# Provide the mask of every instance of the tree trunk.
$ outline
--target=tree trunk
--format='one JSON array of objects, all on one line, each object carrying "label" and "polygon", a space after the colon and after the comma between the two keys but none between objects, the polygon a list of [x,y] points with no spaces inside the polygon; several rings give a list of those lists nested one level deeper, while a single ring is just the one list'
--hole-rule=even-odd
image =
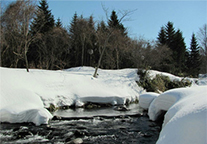
[{"label": "tree trunk", "polygon": [[27,72],[29,72],[29,66],[27,56],[27,52],[25,50],[25,56],[26,68]]},{"label": "tree trunk", "polygon": [[119,68],[119,52],[117,47],[116,50],[116,62],[117,66],[116,66],[118,70]]},{"label": "tree trunk", "polygon": [[104,43],[104,46],[99,59],[97,67],[96,66],[95,71],[93,77],[97,78],[97,75],[98,69],[100,66],[102,58],[106,48],[106,44],[107,44],[109,39],[111,35],[111,33],[110,33]]},{"label": "tree trunk", "polygon": [[83,67],[84,63],[84,46],[85,38],[85,34],[83,35],[82,44],[82,56],[81,61],[82,59],[81,64]]}]

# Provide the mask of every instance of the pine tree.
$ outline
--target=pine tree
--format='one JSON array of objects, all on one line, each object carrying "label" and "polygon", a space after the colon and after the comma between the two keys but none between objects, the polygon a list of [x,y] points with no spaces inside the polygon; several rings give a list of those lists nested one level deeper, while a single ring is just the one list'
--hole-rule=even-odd
[{"label": "pine tree", "polygon": [[172,45],[173,49],[173,57],[172,55],[175,65],[174,73],[178,74],[183,72],[184,70],[185,62],[186,48],[183,36],[182,37],[182,32],[179,30],[177,30],[174,36],[174,40],[172,41],[174,41]]},{"label": "pine tree", "polygon": [[113,10],[109,20],[108,22],[108,26],[112,28],[119,28],[120,26],[118,18],[118,16],[117,16],[115,11]]},{"label": "pine tree", "polygon": [[31,30],[33,34],[37,32],[44,33],[48,32],[48,31],[52,30],[55,25],[55,22],[54,17],[51,13],[51,9],[50,11],[49,8],[48,4],[46,0],[41,0],[40,2],[40,6],[38,6],[38,10],[36,15],[37,15],[32,24],[31,29]]},{"label": "pine tree", "polygon": [[189,64],[189,74],[195,77],[197,77],[199,73],[201,63],[200,59],[201,57],[199,51],[199,47],[197,43],[197,40],[194,33],[192,35],[190,50],[189,62],[188,66]]},{"label": "pine tree", "polygon": [[165,29],[166,37],[166,43],[171,50],[174,50],[173,43],[174,43],[175,29],[172,22],[168,22]]},{"label": "pine tree", "polygon": [[82,65],[81,64],[81,56],[80,56],[81,54],[79,50],[78,50],[80,46],[80,42],[81,43],[79,38],[79,34],[78,30],[79,32],[78,21],[78,16],[76,12],[75,13],[72,20],[70,24],[69,34],[70,34],[71,45],[70,50],[70,55],[69,53],[70,57],[71,65],[73,67]]},{"label": "pine tree", "polygon": [[[93,16],[91,15],[88,21],[88,29],[87,33],[88,33],[86,46],[87,50],[86,59],[86,65],[93,66],[95,66],[96,61],[94,60],[98,59],[98,52],[98,48],[96,44],[97,40],[95,26],[95,24]],[[95,58],[96,56],[97,58]]]},{"label": "pine tree", "polygon": [[47,42],[47,34],[52,31],[55,25],[54,17],[51,13],[51,9],[50,11],[49,8],[48,4],[46,0],[41,0],[38,7],[36,14],[36,16],[33,21],[31,26],[31,30],[30,31],[31,35],[37,35],[38,32],[38,39],[34,42],[31,44],[30,49],[28,52],[28,59],[29,61],[34,63],[35,67],[39,66],[39,67],[43,68],[47,68],[49,67],[42,63],[48,63],[45,61],[48,61],[49,57],[47,60],[46,57],[50,55],[49,54],[48,52],[52,50],[49,49],[51,48],[50,43]]},{"label": "pine tree", "polygon": [[165,28],[163,27],[161,27],[161,29],[158,35],[158,39],[157,37],[159,43],[162,45],[165,45],[166,43],[166,35]]},{"label": "pine tree", "polygon": [[60,19],[61,18],[58,18],[56,23],[55,24],[56,27],[62,27],[62,23]]},{"label": "pine tree", "polygon": [[184,69],[186,58],[186,48],[183,36],[182,37],[182,32],[179,30],[176,31],[174,27],[172,22],[168,22],[166,26],[165,27],[161,27],[161,29],[158,35],[158,40],[159,44],[163,45],[167,45],[167,47],[169,47],[171,51],[171,57],[167,60],[171,67],[169,70],[169,72],[176,74],[182,73],[183,72],[185,68]]}]

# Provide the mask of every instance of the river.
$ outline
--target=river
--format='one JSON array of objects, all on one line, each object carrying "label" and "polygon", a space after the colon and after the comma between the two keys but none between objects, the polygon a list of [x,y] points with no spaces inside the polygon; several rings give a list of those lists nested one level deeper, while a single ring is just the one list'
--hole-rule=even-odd
[{"label": "river", "polygon": [[160,129],[160,125],[154,122],[150,121],[147,115],[143,110],[139,108],[138,104],[130,104],[126,109],[122,109],[122,107],[110,108],[84,109],[76,109],[60,110],[53,113],[54,117],[51,121],[49,125],[36,126],[30,123],[18,124],[0,123],[0,143],[47,143],[51,144],[56,143],[60,144],[69,143],[74,143],[99,144],[122,144],[155,144],[159,136]]}]

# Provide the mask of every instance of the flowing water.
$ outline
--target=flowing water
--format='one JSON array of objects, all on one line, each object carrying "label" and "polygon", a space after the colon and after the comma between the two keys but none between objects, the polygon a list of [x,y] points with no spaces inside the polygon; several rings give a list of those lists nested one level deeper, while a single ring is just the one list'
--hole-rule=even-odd
[{"label": "flowing water", "polygon": [[158,138],[160,130],[160,125],[154,122],[150,121],[146,113],[142,111],[137,104],[133,104],[126,108],[128,109],[116,108],[103,108],[87,110],[85,109],[78,109],[74,110],[70,109],[57,111],[52,114],[56,117],[51,121],[49,125],[35,126],[32,124],[24,123],[26,124],[12,124],[4,123],[0,124],[0,143],[47,143],[51,144],[56,143],[62,144],[63,143],[70,143],[109,144],[115,144],[119,143],[128,144],[155,144]]}]

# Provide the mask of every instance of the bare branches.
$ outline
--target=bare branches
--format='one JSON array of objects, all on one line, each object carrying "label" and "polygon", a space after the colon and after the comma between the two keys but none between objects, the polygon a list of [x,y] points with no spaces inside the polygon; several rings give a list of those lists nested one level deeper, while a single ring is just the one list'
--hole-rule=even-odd
[{"label": "bare branches", "polygon": [[[116,21],[117,23],[112,22],[111,26],[109,25],[108,29],[108,33],[107,37],[106,37],[103,45],[103,49],[100,56],[97,67],[96,67],[93,77],[97,77],[97,73],[98,69],[100,66],[103,56],[104,53],[106,49],[106,47],[112,35],[114,35],[117,30],[122,29],[122,33],[118,32],[115,37],[116,37],[117,39],[120,34],[123,36],[124,36],[124,28],[122,24],[120,24],[122,20],[126,17],[131,13],[134,11],[124,11],[120,14],[122,14],[121,18],[117,22],[116,17],[117,19],[115,12],[116,11],[112,11],[112,15],[111,18],[112,20],[114,15],[114,21]],[[115,47],[116,55],[116,67],[119,68],[119,56],[120,54],[118,48],[119,50],[120,46],[119,43],[113,42],[113,47]],[[106,15],[106,17],[109,23],[109,20],[110,22],[108,15],[108,8],[107,10],[103,4],[102,3],[102,7]],[[115,27],[112,25],[117,25]],[[119,41],[120,41],[120,39],[116,40]]]},{"label": "bare branches", "polygon": [[[19,60],[20,59],[25,59],[27,70],[28,71],[29,71],[28,68],[26,54],[28,50],[29,45],[28,45],[31,38],[29,36],[29,29],[30,23],[32,19],[34,16],[35,6],[32,0],[25,0],[21,1],[18,1],[11,3],[2,15],[1,17],[2,23],[2,29],[4,36],[10,42],[7,42],[3,43],[8,45],[4,47],[8,48],[9,46],[10,48],[16,56],[16,59],[14,63],[14,64],[16,68]],[[6,48],[5,50],[3,51],[7,50]]]}]

